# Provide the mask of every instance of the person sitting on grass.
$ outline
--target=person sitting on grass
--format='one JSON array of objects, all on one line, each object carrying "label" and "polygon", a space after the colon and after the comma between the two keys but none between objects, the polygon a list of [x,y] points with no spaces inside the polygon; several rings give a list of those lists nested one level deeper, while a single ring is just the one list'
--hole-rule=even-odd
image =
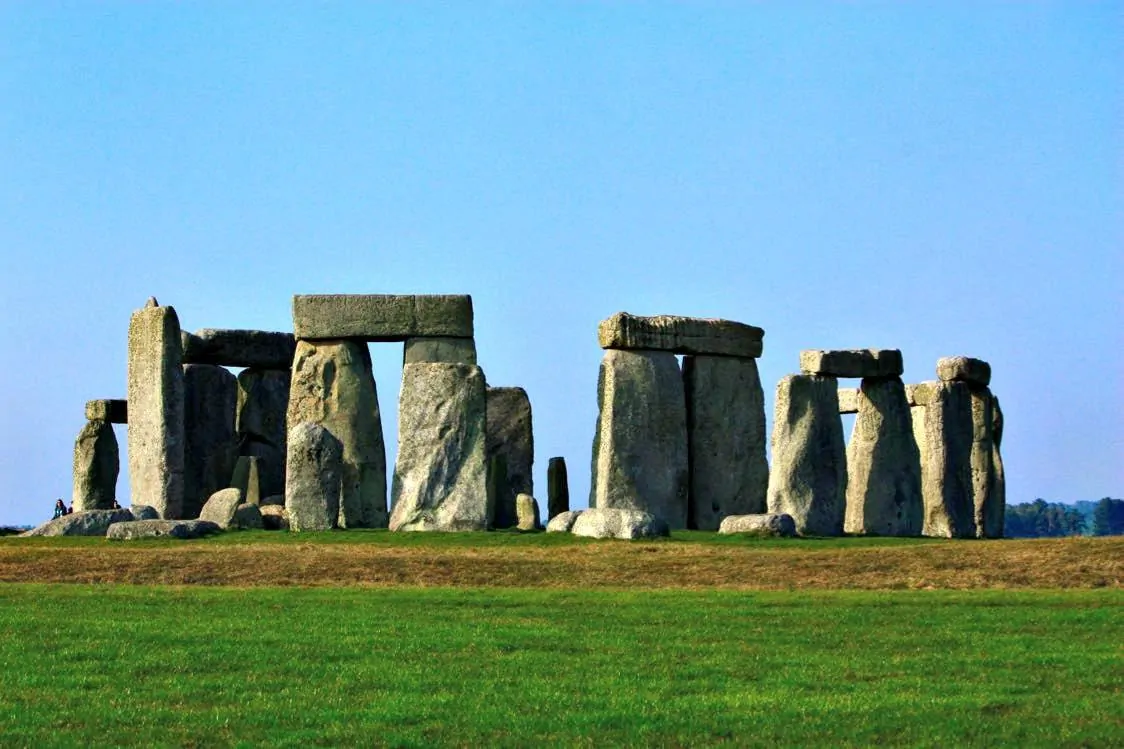
[{"label": "person sitting on grass", "polygon": [[66,514],[67,514],[66,507],[62,499],[60,497],[56,502],[54,509],[53,519],[56,519]]}]

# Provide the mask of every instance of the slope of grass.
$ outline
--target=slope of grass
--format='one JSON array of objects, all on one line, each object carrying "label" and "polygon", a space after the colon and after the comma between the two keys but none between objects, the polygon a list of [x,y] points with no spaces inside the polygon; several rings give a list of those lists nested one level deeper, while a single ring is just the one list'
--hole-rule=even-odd
[{"label": "slope of grass", "polygon": [[0,745],[413,745],[835,745],[1119,745],[1124,732],[1121,709],[1121,590],[1053,592],[961,591],[838,592],[540,591],[522,589],[182,588],[125,586],[3,585],[0,593]]}]

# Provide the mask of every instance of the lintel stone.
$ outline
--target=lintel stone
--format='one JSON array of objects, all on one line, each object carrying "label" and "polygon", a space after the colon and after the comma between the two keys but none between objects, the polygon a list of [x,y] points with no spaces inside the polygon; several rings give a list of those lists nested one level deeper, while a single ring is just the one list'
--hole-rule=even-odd
[{"label": "lintel stone", "polygon": [[901,352],[895,349],[858,349],[854,350],[805,350],[800,352],[800,368],[804,374],[848,378],[900,377],[904,370]]},{"label": "lintel stone", "polygon": [[358,339],[370,342],[400,342],[413,337],[448,337],[469,338],[473,337],[473,313],[471,297],[467,295],[296,295],[293,299],[294,332],[298,339]]},{"label": "lintel stone", "polygon": [[638,316],[623,312],[619,312],[600,322],[598,330],[599,346],[604,349],[661,351],[679,354],[729,356],[758,359],[762,354],[764,329],[730,320],[696,318],[670,315]]},{"label": "lintel stone", "polygon": [[102,421],[119,424],[127,424],[127,399],[99,399],[87,401],[85,407],[85,416],[88,421]]},{"label": "lintel stone", "polygon": [[208,364],[235,367],[288,370],[292,364],[296,346],[296,338],[292,333],[251,330],[204,328],[191,333],[182,332],[183,360],[184,364]]}]

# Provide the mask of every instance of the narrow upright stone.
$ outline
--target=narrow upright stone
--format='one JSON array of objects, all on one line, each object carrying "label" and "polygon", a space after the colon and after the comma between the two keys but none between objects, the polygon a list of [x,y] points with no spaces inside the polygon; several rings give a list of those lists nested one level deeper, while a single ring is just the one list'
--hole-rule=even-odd
[{"label": "narrow upright stone", "polygon": [[532,413],[530,401],[525,390],[519,387],[489,387],[486,392],[487,402],[487,457],[503,455],[506,468],[506,482],[499,486],[493,509],[493,528],[509,528],[517,523],[516,498],[521,492],[533,496],[533,472],[534,450]]},{"label": "narrow upright stone", "polygon": [[564,457],[553,457],[549,459],[547,475],[548,487],[548,521],[560,514],[569,511],[569,494],[567,468]]},{"label": "narrow upright stone", "polygon": [[287,470],[285,505],[291,531],[329,530],[337,527],[339,512],[343,448],[339,440],[321,425],[304,422],[295,424],[288,434]]},{"label": "narrow upright stone", "polygon": [[898,377],[904,372],[901,351],[894,349],[856,349],[854,350],[805,350],[800,352],[800,367],[803,374],[850,378]]},{"label": "narrow upright stone", "polygon": [[987,387],[970,384],[971,393],[973,432],[971,463],[974,517],[976,536],[980,538],[1002,538],[1005,512],[1005,482],[995,440],[995,427],[999,418],[995,412],[997,401]]},{"label": "narrow upright stone", "polygon": [[985,537],[994,538],[1002,536],[1005,523],[1006,494],[1005,489],[1005,472],[1000,449],[1003,427],[1003,417],[998,398],[993,396],[993,437],[992,441],[993,451],[993,483],[991,489],[991,498],[990,513],[985,514]]},{"label": "narrow upright stone", "polygon": [[347,528],[385,528],[387,524],[385,451],[377,393],[368,346],[356,341],[299,341],[294,360],[287,421],[291,425],[304,422],[320,424],[343,444],[343,463],[339,526]]},{"label": "narrow upright stone", "polygon": [[923,534],[927,536],[963,538],[975,537],[971,459],[973,439],[973,427],[971,393],[968,384],[961,382],[942,382],[933,388],[932,401],[925,407],[924,466],[923,495],[925,511]]},{"label": "narrow upright stone", "polygon": [[598,387],[599,418],[593,446],[590,508],[639,510],[661,519],[672,529],[687,528],[688,463],[686,409],[681,373],[675,355],[666,352],[608,350],[601,363]]},{"label": "narrow upright stone", "polygon": [[492,515],[488,500],[486,445],[486,384],[483,371],[473,365],[423,363],[404,366],[399,406],[399,444],[392,489],[393,507],[390,522],[391,530],[414,531],[449,531],[486,530]]},{"label": "narrow upright stone", "polygon": [[86,421],[76,440],[74,450],[72,508],[76,512],[111,509],[116,498],[116,484],[119,472],[119,448],[112,426],[107,420]]},{"label": "narrow upright stone", "polygon": [[86,419],[90,421],[104,421],[116,424],[127,424],[127,401],[123,399],[100,399],[87,401],[85,407]]},{"label": "narrow upright stone", "polygon": [[230,486],[230,481],[238,453],[238,447],[234,429],[237,384],[235,376],[224,367],[204,364],[192,364],[184,366],[184,392],[185,458],[183,518],[197,518],[203,506],[211,495]]},{"label": "narrow upright stone", "polygon": [[231,479],[230,486],[239,489],[242,493],[243,501],[248,504],[260,505],[262,498],[259,467],[262,460],[255,456],[240,456],[237,460]]},{"label": "narrow upright stone", "polygon": [[763,392],[755,359],[707,356],[685,356],[683,360],[683,377],[686,399],[689,469],[688,528],[717,531],[723,518],[729,515],[757,514],[765,511],[769,472],[766,456],[766,428]]},{"label": "narrow upright stone", "polygon": [[238,399],[236,415],[236,426],[240,455],[259,458],[259,474],[262,496],[284,494],[286,439],[286,420],[291,382],[290,370],[277,370],[248,368],[238,374]]},{"label": "narrow upright stone", "polygon": [[773,465],[768,488],[768,512],[789,514],[794,519],[798,533],[805,535],[837,536],[843,533],[846,502],[847,476],[846,458],[837,393],[837,378],[824,376],[788,375],[777,384],[772,442]]},{"label": "narrow upright stone", "polygon": [[864,379],[858,393],[858,413],[847,449],[848,478],[845,529],[847,533],[889,536],[920,536],[922,529],[923,509],[920,456],[913,434],[912,421],[903,383],[897,377],[882,379]]},{"label": "narrow upright stone", "polygon": [[130,322],[128,348],[127,398],[129,411],[129,426],[127,432],[129,474],[132,502],[152,506],[166,519],[178,519],[182,514],[184,490],[184,384],[179,320],[173,307],[159,307],[153,297],[145,307],[133,313]]}]

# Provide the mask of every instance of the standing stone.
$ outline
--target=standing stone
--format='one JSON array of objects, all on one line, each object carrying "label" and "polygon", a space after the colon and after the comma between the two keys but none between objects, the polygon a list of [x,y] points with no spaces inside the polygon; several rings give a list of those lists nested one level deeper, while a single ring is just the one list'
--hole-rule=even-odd
[{"label": "standing stone", "polygon": [[508,485],[506,459],[504,455],[498,454],[491,457],[487,462],[487,502],[491,512],[489,518],[489,528],[494,528],[495,514],[495,507],[500,496],[506,493]]},{"label": "standing stone", "polygon": [[486,530],[493,513],[488,500],[486,445],[486,382],[482,370],[476,366],[459,364],[420,363],[404,365],[399,407],[399,443],[392,490],[393,499],[390,529],[407,531],[422,530],[449,531]]},{"label": "standing stone", "polygon": [[289,431],[287,438],[287,450],[285,506],[292,531],[330,530],[338,525],[343,453],[341,442],[320,424],[298,423]]},{"label": "standing stone", "polygon": [[182,518],[196,518],[208,498],[217,491],[228,487],[237,457],[238,447],[234,427],[237,385],[235,376],[224,367],[204,364],[190,364],[184,366],[184,383],[185,467]]},{"label": "standing stone", "polygon": [[525,493],[520,493],[516,499],[517,528],[521,531],[532,531],[541,529],[540,515],[537,502],[533,496]]},{"label": "standing stone", "polygon": [[1003,534],[1005,495],[1005,482],[1001,476],[1002,466],[997,464],[998,449],[995,443],[996,408],[997,401],[987,387],[970,384],[971,392],[973,435],[971,462],[975,530],[977,538],[1001,538]]},{"label": "standing stone", "polygon": [[534,449],[531,405],[525,389],[518,387],[489,387],[486,392],[487,408],[487,455],[489,459],[499,455],[504,458],[506,469],[506,481],[498,486],[493,509],[493,528],[509,528],[517,523],[516,498],[522,492],[533,496],[533,471]]},{"label": "standing stone", "polygon": [[238,376],[238,400],[236,412],[236,428],[240,455],[259,458],[259,476],[262,496],[284,494],[286,440],[286,421],[291,383],[290,370],[245,369]]},{"label": "standing stone", "polygon": [[993,396],[993,432],[992,439],[993,455],[992,459],[993,469],[993,483],[991,487],[990,508],[991,512],[985,515],[985,537],[994,538],[1002,537],[1005,521],[1006,494],[1005,489],[1005,473],[1000,448],[1003,426],[1003,418],[998,398]]},{"label": "standing stone", "polygon": [[128,347],[127,384],[128,419],[127,439],[130,486],[133,501],[152,506],[166,519],[176,519],[182,516],[184,492],[184,388],[179,320],[173,307],[160,307],[153,297],[145,307],[133,313],[130,322]]},{"label": "standing stone", "polygon": [[725,516],[761,513],[765,511],[769,472],[766,456],[766,430],[763,392],[755,359],[709,356],[684,356],[683,377],[685,387],[689,464],[688,528],[716,531]]},{"label": "standing stone", "polygon": [[768,490],[768,512],[789,514],[793,517],[798,532],[804,535],[838,536],[843,533],[847,485],[846,456],[837,393],[837,379],[829,376],[790,375],[783,378],[777,385],[772,443],[773,464]]},{"label": "standing stone", "polygon": [[659,518],[672,529],[687,528],[688,463],[686,409],[681,373],[675,355],[667,352],[607,350],[601,365],[598,386],[599,415],[592,453],[592,477],[589,503],[591,508],[639,510]]},{"label": "standing stone", "polygon": [[257,505],[261,504],[262,495],[261,491],[260,470],[261,459],[255,456],[242,456],[237,459],[229,486],[239,489],[242,493],[243,501],[249,504]]},{"label": "standing stone", "polygon": [[923,518],[920,455],[913,434],[912,421],[903,383],[899,377],[883,379],[864,379],[858,392],[857,415],[847,451],[848,478],[845,529],[847,533],[889,536],[917,536],[921,534]]},{"label": "standing stone", "polygon": [[548,521],[560,514],[569,511],[569,495],[567,469],[564,457],[554,457],[549,460],[547,473],[548,489]]},{"label": "standing stone", "polygon": [[370,356],[366,345],[355,341],[298,341],[293,367],[287,421],[292,425],[304,422],[320,424],[343,444],[343,462],[339,525],[345,528],[385,528],[387,524],[386,501],[386,463],[380,412]]},{"label": "standing stone", "polygon": [[86,422],[75,441],[73,465],[73,480],[72,509],[76,512],[98,509],[112,509],[116,495],[116,484],[119,472],[119,447],[112,425],[107,421],[95,420]]},{"label": "standing stone", "polygon": [[965,382],[942,382],[934,386],[930,403],[925,407],[924,464],[923,495],[925,512],[923,532],[924,536],[966,538],[975,536],[971,460],[973,437],[973,425],[970,387]]}]

